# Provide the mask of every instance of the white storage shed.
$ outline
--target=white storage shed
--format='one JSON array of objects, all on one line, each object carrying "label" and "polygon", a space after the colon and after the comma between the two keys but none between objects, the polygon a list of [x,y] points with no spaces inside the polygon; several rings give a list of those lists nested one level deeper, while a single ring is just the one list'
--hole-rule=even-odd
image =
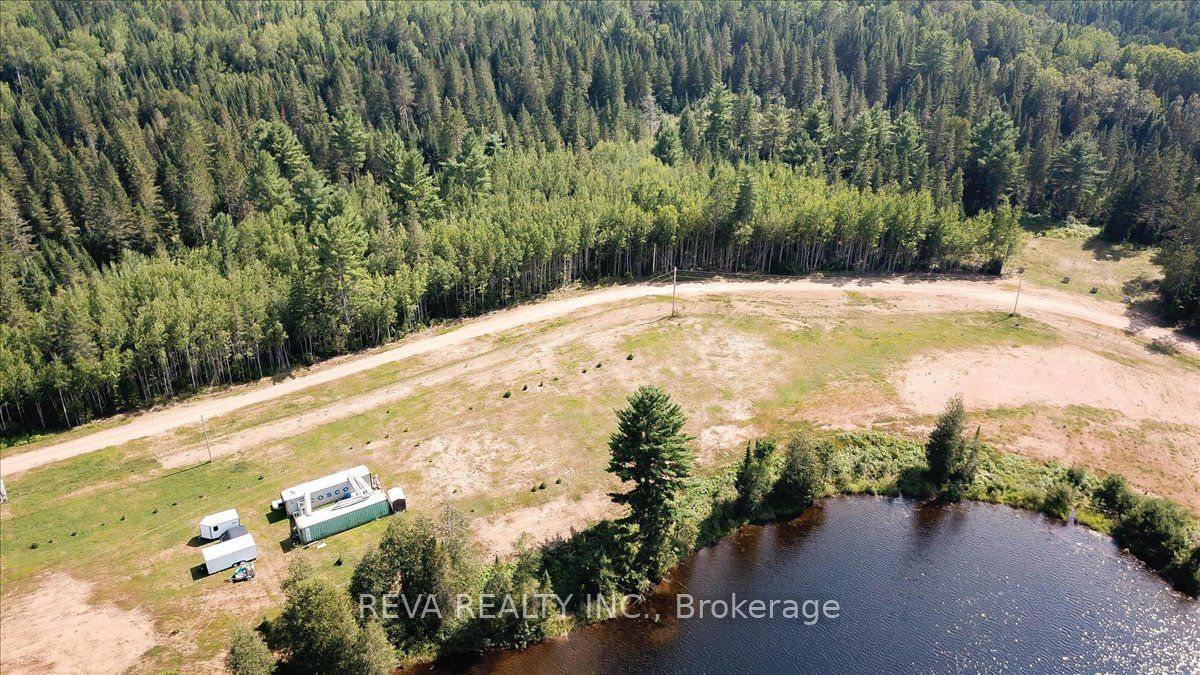
[{"label": "white storage shed", "polygon": [[208,574],[212,574],[232,567],[242,562],[253,560],[257,558],[257,548],[253,536],[248,533],[201,549]]},{"label": "white storage shed", "polygon": [[240,524],[239,516],[235,508],[220,512],[208,515],[201,519],[200,524],[200,537],[209,540],[214,540],[219,538],[225,532],[231,528]]}]

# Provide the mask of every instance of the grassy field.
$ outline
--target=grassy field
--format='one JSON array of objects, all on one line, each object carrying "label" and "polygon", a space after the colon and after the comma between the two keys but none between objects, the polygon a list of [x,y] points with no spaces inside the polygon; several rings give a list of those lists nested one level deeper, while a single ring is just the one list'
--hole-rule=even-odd
[{"label": "grassy field", "polygon": [[[1010,272],[1024,266],[1026,282],[1081,294],[1090,294],[1093,287],[1098,288],[1094,296],[1101,299],[1120,302],[1127,296],[1137,305],[1152,310],[1157,300],[1157,283],[1161,277],[1161,270],[1155,261],[1157,249],[1126,244],[1115,244],[1104,241],[1098,236],[1098,229],[1081,226],[1068,227],[1056,222],[1043,219],[1029,219],[1026,223],[1026,234],[1021,249],[1009,263],[1006,270]],[[1070,277],[1070,283],[1062,283],[1063,277]]]}]

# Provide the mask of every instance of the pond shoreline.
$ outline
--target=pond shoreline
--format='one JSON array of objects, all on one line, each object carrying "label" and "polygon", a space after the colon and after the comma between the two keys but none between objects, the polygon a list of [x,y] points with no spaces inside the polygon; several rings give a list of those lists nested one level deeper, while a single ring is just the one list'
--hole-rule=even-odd
[{"label": "pond shoreline", "polygon": [[[566,652],[592,652],[601,643],[619,642],[621,648],[647,659],[678,657],[678,650],[657,651],[658,638],[686,632],[694,620],[716,622],[722,619],[678,619],[668,613],[676,594],[685,589],[699,596],[713,578],[721,579],[719,597],[726,597],[730,587],[736,594],[763,574],[756,559],[784,555],[799,556],[807,538],[838,544],[822,552],[805,554],[819,558],[821,570],[805,572],[829,574],[826,593],[847,592],[846,580],[836,575],[842,547],[872,551],[887,559],[894,544],[902,550],[911,545],[906,537],[920,539],[922,563],[925,547],[947,549],[938,555],[953,555],[955,546],[981,558],[974,562],[985,566],[994,558],[1002,571],[1006,565],[1022,565],[1022,558],[1056,562],[1046,584],[1082,584],[1081,588],[1097,596],[1106,588],[1092,570],[1098,567],[1170,611],[1178,610],[1200,637],[1200,603],[1167,586],[1145,565],[1106,537],[1087,535],[1055,518],[1008,505],[971,500],[950,504],[880,495],[837,495],[824,499],[797,516],[744,525],[717,541],[695,550],[674,567],[646,597],[641,619],[617,618],[576,627],[566,635],[553,637],[520,650],[490,650],[479,655],[458,656],[414,666],[402,672],[421,673],[465,670],[515,672],[530,667],[529,659],[549,659],[549,665],[535,661],[535,668],[554,671]],[[991,549],[995,542],[977,532],[963,538],[958,531],[973,519],[995,528],[1009,527],[1029,541],[1050,540],[1017,553]],[[1061,614],[1066,600],[1042,593],[1026,602],[1042,604],[1028,616],[1006,606],[1011,621],[1024,621],[1023,630],[1053,630],[1054,626],[1038,626],[1034,620],[1043,613]],[[951,611],[959,600],[968,603],[993,594],[1004,605],[1005,591],[988,587],[988,572],[952,579],[968,590],[963,599],[948,596]],[[603,669],[680,669],[677,662],[604,663]],[[855,581],[874,593],[879,571],[859,561],[848,561],[863,567],[866,573]],[[856,621],[852,613],[864,602],[860,598],[845,603],[843,620]],[[734,565],[740,574],[728,574],[732,560],[748,559],[747,570]],[[1132,623],[1124,627],[1138,639],[1145,627]],[[646,644],[616,636],[630,633],[646,638]],[[797,628],[794,622],[781,622],[805,635],[819,629]],[[724,620],[725,630],[736,630],[740,621]],[[662,623],[644,618],[651,613],[663,613]],[[749,624],[775,625],[779,622],[748,620]],[[914,578],[916,588],[929,583],[927,579]],[[1075,563],[1060,570],[1063,557]],[[1106,611],[1104,602],[1098,602],[1093,611]],[[1112,590],[1121,599],[1127,591]],[[720,566],[705,574],[705,566]],[[902,561],[914,552],[896,557]],[[958,569],[941,570],[953,575]]]},{"label": "pond shoreline", "polygon": [[[566,645],[597,632],[606,633],[605,625],[616,623],[625,626],[658,623],[659,615],[678,622],[678,617],[666,614],[678,594],[688,588],[678,580],[703,557],[732,546],[745,539],[762,537],[764,532],[781,529],[821,527],[818,514],[841,504],[859,502],[906,508],[917,518],[926,515],[945,516],[947,511],[993,509],[1012,514],[1014,518],[1028,519],[1034,527],[1047,527],[1054,531],[1086,533],[1103,556],[1105,548],[1110,547],[1112,555],[1130,565],[1159,587],[1160,591],[1193,608],[1200,630],[1200,602],[1172,585],[1162,576],[1126,549],[1120,548],[1108,533],[1081,523],[1070,523],[1036,510],[999,502],[974,499],[950,502],[934,498],[917,499],[896,494],[842,493],[825,497],[797,513],[750,521],[717,539],[696,548],[670,570],[665,577],[645,593],[642,606],[631,611],[628,617],[618,617],[578,624],[562,635],[557,635],[519,649],[492,649],[479,653],[454,655],[412,665],[399,671],[405,673],[434,673],[484,669],[488,671],[510,659],[520,659],[532,651],[556,650],[554,645]],[[833,536],[842,538],[855,534],[851,532],[834,532]],[[1081,569],[1088,567],[1085,561],[1081,561]]]}]

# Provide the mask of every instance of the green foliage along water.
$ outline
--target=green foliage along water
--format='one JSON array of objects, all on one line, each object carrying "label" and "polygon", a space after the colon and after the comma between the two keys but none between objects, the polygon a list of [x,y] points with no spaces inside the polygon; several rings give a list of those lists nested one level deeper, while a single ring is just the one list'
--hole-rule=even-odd
[{"label": "green foliage along water", "polygon": [[[0,425],[33,428],[72,424],[211,384],[237,381],[379,342],[428,319],[482,311],[582,278],[656,273],[670,266],[756,271],[960,269],[997,271],[1010,248],[1019,210],[1091,220],[1113,239],[1166,244],[1165,307],[1173,317],[1200,324],[1200,216],[1196,162],[1200,147],[1200,60],[1192,48],[1193,13],[1163,23],[1163,13],[1048,7],[1041,3],[639,3],[582,3],[0,3],[0,390]],[[1144,44],[1063,20],[1091,22],[1170,45]]]}]

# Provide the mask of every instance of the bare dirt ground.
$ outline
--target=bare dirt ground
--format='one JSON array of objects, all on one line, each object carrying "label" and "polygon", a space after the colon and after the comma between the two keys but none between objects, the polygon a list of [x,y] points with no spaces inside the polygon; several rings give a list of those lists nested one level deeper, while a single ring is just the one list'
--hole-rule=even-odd
[{"label": "bare dirt ground", "polygon": [[1174,498],[1200,513],[1200,370],[1172,357],[1150,351],[1120,333],[1098,332],[1070,323],[1057,325],[1067,339],[1051,347],[1012,347],[932,352],[916,357],[890,377],[898,395],[890,414],[901,420],[914,415],[930,417],[942,409],[949,395],[960,393],[991,444],[1036,459],[1075,463],[1124,474],[1143,489]]},{"label": "bare dirt ground", "polygon": [[151,617],[142,611],[123,610],[111,604],[89,605],[93,587],[88,583],[64,574],[46,574],[35,590],[22,596],[6,601],[5,613],[8,618],[0,623],[0,670],[7,674],[26,673],[75,673],[122,672],[136,663],[141,655],[159,641]]},{"label": "bare dirt ground", "polygon": [[948,392],[961,392],[968,409],[985,409],[1041,404],[1055,406],[1083,406],[1116,411],[1128,419],[1188,424],[1200,422],[1200,373],[1185,379],[1186,371],[1157,378],[1153,364],[1139,363],[1136,367],[1115,361],[1077,346],[1062,345],[1053,347],[1010,347],[935,353],[916,357],[897,378],[901,402],[917,414],[935,414],[945,407]]},{"label": "bare dirt ground", "polygon": [[[445,333],[416,336],[389,348],[364,355],[332,360],[302,375],[274,384],[261,382],[221,396],[192,401],[140,414],[124,425],[19,452],[0,461],[0,474],[11,476],[45,464],[166,432],[197,422],[201,416],[211,419],[407,358],[452,347],[475,338],[557,318],[585,308],[666,293],[670,288],[659,285],[631,285],[615,287],[493,313]],[[1006,283],[983,279],[930,281],[908,278],[824,279],[791,279],[760,281],[715,281],[680,285],[678,292],[683,297],[733,293],[792,294],[827,294],[862,288],[876,294],[928,298],[932,307],[936,300],[953,300],[963,308],[1007,309],[1013,294]],[[1169,338],[1185,350],[1200,353],[1196,343],[1127,313],[1125,306],[1043,289],[1027,289],[1022,296],[1021,312],[1035,317],[1054,316],[1076,319],[1109,328],[1133,331],[1149,339]]]},{"label": "bare dirt ground", "polygon": [[561,537],[565,538],[595,522],[616,514],[617,509],[606,493],[595,493],[579,498],[563,497],[539,506],[522,508],[505,514],[475,521],[473,528],[475,539],[485,549],[498,555],[511,554],[518,542],[534,544]]}]

